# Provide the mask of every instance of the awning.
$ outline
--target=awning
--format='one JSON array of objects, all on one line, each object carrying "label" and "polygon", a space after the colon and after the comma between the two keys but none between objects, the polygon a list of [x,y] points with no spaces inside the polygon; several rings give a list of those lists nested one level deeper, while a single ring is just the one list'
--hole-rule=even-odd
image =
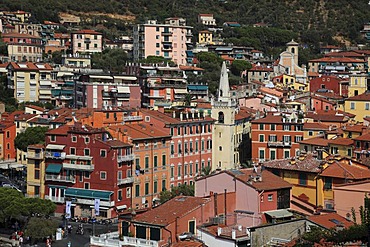
[{"label": "awning", "polygon": [[119,210],[127,209],[127,205],[120,205],[122,206],[117,206],[116,209]]},{"label": "awning", "polygon": [[52,173],[59,174],[61,170],[62,166],[61,164],[49,164],[46,169],[46,173]]},{"label": "awning", "polygon": [[63,150],[65,146],[65,145],[48,144],[46,147],[46,149],[57,150]]},{"label": "awning", "polygon": [[111,79],[112,81],[113,77],[111,76],[97,75],[90,75],[90,79],[107,79],[107,80]]},{"label": "awning", "polygon": [[137,79],[137,77],[133,76],[114,76],[115,81],[116,79],[119,80],[132,81],[136,81]]},{"label": "awning", "polygon": [[51,89],[46,90],[44,89],[45,90],[41,90],[40,89],[39,94],[46,95],[50,95],[51,93]]},{"label": "awning", "polygon": [[130,93],[130,88],[128,87],[119,86],[117,87],[118,93]]},{"label": "awning", "polygon": [[73,76],[74,74],[71,72],[58,72],[57,75],[57,77],[69,76]]},{"label": "awning", "polygon": [[51,81],[45,80],[47,81],[41,81],[39,82],[41,86],[50,86],[51,85]]},{"label": "awning", "polygon": [[208,90],[208,86],[206,85],[189,85],[187,86],[188,90],[191,90],[204,91]]},{"label": "awning", "polygon": [[279,219],[284,218],[288,218],[293,216],[293,214],[286,209],[279,209],[281,210],[276,210],[264,212],[264,213],[268,215],[272,218]]},{"label": "awning", "polygon": [[22,164],[10,164],[9,167],[10,168],[16,169],[19,168],[23,168],[26,166]]},{"label": "awning", "polygon": [[65,192],[65,196],[80,198],[95,199],[110,200],[110,195],[114,193],[110,191],[102,191],[85,189],[67,188]]},{"label": "awning", "polygon": [[175,94],[187,94],[187,92],[188,94],[187,89],[174,89]]}]

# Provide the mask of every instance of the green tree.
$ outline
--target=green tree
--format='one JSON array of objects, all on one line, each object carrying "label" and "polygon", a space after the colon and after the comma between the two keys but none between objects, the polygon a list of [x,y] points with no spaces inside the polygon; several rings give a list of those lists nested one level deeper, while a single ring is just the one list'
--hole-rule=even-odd
[{"label": "green tree", "polygon": [[124,50],[120,49],[105,49],[102,53],[94,54],[92,56],[92,61],[91,59],[92,67],[93,68],[98,69],[102,69],[107,72],[116,73],[121,73],[124,71],[125,65],[128,60],[127,54]]},{"label": "green tree", "polygon": [[58,222],[54,220],[42,218],[43,217],[31,217],[28,222],[26,226],[25,235],[30,237],[34,241],[42,240],[46,237],[54,235],[58,226]]},{"label": "green tree", "polygon": [[206,166],[202,168],[201,172],[203,176],[206,176],[211,174],[212,170],[211,166]]},{"label": "green tree", "polygon": [[161,192],[160,195],[160,203],[163,203],[175,197],[180,195],[189,196],[194,196],[194,185],[188,185],[182,184],[178,186],[172,188],[171,191],[166,190]]},{"label": "green tree", "polygon": [[48,128],[49,127],[42,127],[36,126],[38,127],[31,127],[27,128],[24,132],[18,134],[15,139],[14,142],[16,148],[25,152],[27,151],[27,149],[28,145],[37,144],[43,144],[45,141],[45,133],[47,132]]},{"label": "green tree", "polygon": [[234,60],[231,65],[230,68],[231,73],[235,75],[236,76],[240,76],[242,71],[244,71],[252,68],[252,67],[251,63],[245,60]]}]

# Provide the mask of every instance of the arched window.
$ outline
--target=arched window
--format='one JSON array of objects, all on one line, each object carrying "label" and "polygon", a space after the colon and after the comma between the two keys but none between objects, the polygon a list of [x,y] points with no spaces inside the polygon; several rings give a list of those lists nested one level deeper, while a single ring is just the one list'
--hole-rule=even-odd
[{"label": "arched window", "polygon": [[223,97],[223,92],[224,91],[220,90],[220,97]]},{"label": "arched window", "polygon": [[223,112],[219,112],[218,115],[218,122],[220,123],[224,123],[224,113]]},{"label": "arched window", "polygon": [[293,53],[294,55],[295,51],[295,48],[293,48],[295,47],[291,48],[291,53]]}]

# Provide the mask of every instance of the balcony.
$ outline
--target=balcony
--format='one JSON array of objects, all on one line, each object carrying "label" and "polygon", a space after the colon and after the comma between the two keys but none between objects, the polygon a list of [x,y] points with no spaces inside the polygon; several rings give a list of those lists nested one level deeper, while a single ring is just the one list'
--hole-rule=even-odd
[{"label": "balcony", "polygon": [[163,46],[162,49],[164,51],[171,51],[172,50],[172,46]]},{"label": "balcony", "polygon": [[97,246],[113,247],[122,246],[147,247],[159,247],[159,242],[157,241],[143,239],[131,237],[123,236],[123,241],[119,240],[119,236],[118,232],[112,232],[114,233],[103,234],[98,237],[91,236],[90,239],[90,245]]},{"label": "balcony", "polygon": [[136,121],[140,120],[139,121],[143,119],[143,117],[141,116],[125,116],[124,118],[123,116],[123,121],[126,121],[124,122],[129,121]]},{"label": "balcony", "polygon": [[63,169],[75,170],[84,171],[93,171],[94,169],[94,165],[87,165],[79,164],[67,163],[63,163]]},{"label": "balcony", "polygon": [[291,147],[291,142],[283,141],[269,141],[268,143],[268,147]]},{"label": "balcony", "polygon": [[70,154],[65,156],[66,159],[77,160],[92,160],[92,156],[88,156],[72,155]]},{"label": "balcony", "polygon": [[57,197],[53,196],[45,195],[45,199],[47,200],[51,200],[53,202],[59,203],[63,203],[65,202],[65,198],[63,197]]},{"label": "balcony", "polygon": [[[77,198],[76,201],[77,204],[81,204],[93,206],[94,204],[94,199],[85,199]],[[100,206],[103,207],[114,207],[115,203],[114,201],[106,201],[100,200]]]},{"label": "balcony", "polygon": [[121,163],[120,162],[130,161],[134,160],[135,156],[134,154],[130,154],[128,155],[118,155],[117,158],[117,162]]},{"label": "balcony", "polygon": [[45,180],[48,181],[50,181],[65,182],[70,183],[75,183],[75,178],[72,176],[55,175],[46,174],[45,176]]},{"label": "balcony", "polygon": [[119,179],[117,184],[120,185],[130,184],[134,182],[134,177],[127,177],[129,178]]},{"label": "balcony", "polygon": [[27,158],[30,159],[42,159],[44,158],[43,155],[44,157],[43,153],[28,152],[27,154]]},{"label": "balcony", "polygon": [[172,32],[170,31],[163,31],[161,34],[164,36],[168,36],[172,35]]},{"label": "balcony", "polygon": [[45,158],[58,159],[65,159],[66,153],[64,152],[56,152],[46,151],[45,154]]}]

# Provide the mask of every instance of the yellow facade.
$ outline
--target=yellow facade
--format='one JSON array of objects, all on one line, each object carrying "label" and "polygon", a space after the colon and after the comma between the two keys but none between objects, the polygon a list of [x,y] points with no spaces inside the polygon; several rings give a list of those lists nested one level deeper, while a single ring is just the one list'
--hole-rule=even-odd
[{"label": "yellow facade", "polygon": [[43,148],[29,147],[27,151],[27,195],[30,197],[37,197],[44,198],[45,192],[45,173],[44,175],[45,168],[44,155]]},{"label": "yellow facade", "polygon": [[351,158],[353,153],[352,147],[350,146],[345,145],[329,144],[329,148],[330,154],[336,154],[342,157],[346,157]]},{"label": "yellow facade", "polygon": [[198,35],[198,43],[201,44],[214,44],[213,41],[213,36],[212,32],[206,31],[200,31]]},{"label": "yellow facade", "polygon": [[348,91],[348,97],[352,97],[353,96],[362,94],[366,92],[367,88],[367,79],[369,78],[367,74],[351,74],[350,77]]},{"label": "yellow facade", "polygon": [[362,122],[364,117],[369,117],[370,115],[370,101],[366,100],[360,101],[362,100],[355,100],[347,99],[344,104],[344,108],[343,110],[349,113],[354,114],[356,115],[354,119],[355,121]]}]

